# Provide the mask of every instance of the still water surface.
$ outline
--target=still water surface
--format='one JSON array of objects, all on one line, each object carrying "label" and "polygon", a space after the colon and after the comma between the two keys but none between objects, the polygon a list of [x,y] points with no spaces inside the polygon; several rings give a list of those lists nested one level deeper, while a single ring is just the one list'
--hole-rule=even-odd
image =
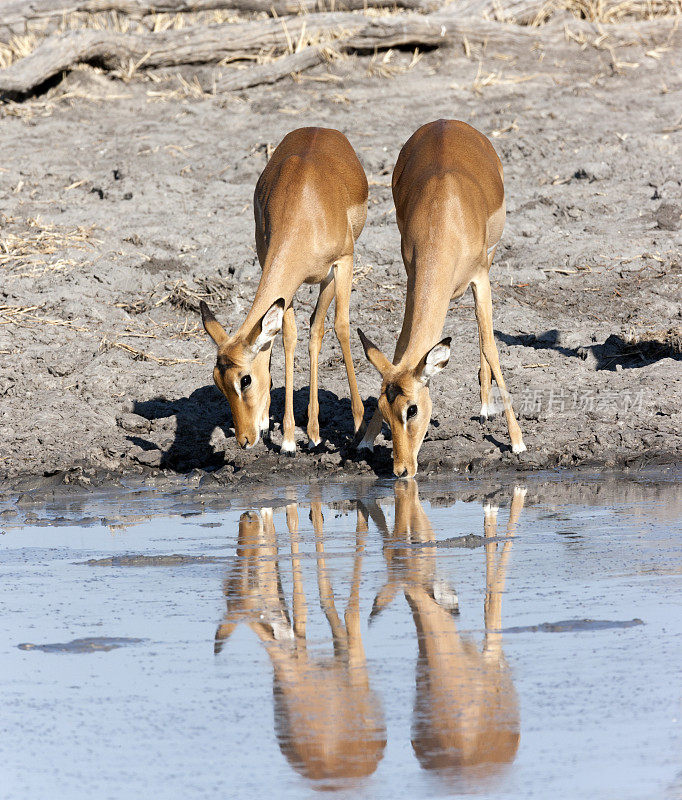
[{"label": "still water surface", "polygon": [[206,498],[200,490],[97,493],[48,502],[27,525],[21,515],[4,519],[0,571],[0,669],[2,692],[0,723],[0,798],[214,798],[306,797],[419,798],[682,798],[682,504],[674,477],[660,482],[549,480],[481,488],[473,484],[411,481],[284,486],[256,497]]}]

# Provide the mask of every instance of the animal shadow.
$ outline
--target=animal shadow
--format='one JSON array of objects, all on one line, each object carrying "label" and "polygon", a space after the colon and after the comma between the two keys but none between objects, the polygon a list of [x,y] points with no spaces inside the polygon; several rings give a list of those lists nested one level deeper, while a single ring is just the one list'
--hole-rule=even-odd
[{"label": "animal shadow", "polygon": [[[227,453],[216,449],[211,440],[216,429],[221,429],[227,440],[227,449],[238,450],[234,436],[232,417],[229,404],[220,391],[213,384],[196,389],[190,396],[173,399],[162,397],[134,401],[132,412],[151,421],[175,418],[174,440],[162,454],[159,467],[185,473],[194,468],[217,469],[225,464]],[[350,398],[339,398],[334,392],[319,389],[320,431],[323,442],[338,450],[347,449],[354,435]],[[294,392],[294,415],[299,432],[306,427],[309,390],[305,387]],[[270,412],[271,426],[280,426],[284,411],[284,388],[272,390]],[[130,441],[146,451],[162,449],[154,442],[137,435],[128,437]],[[264,447],[273,452],[279,452],[279,446],[273,444],[269,437],[265,437],[256,450]],[[305,447],[299,437],[299,450]]]},{"label": "animal shadow", "polygon": [[573,347],[562,343],[562,333],[556,329],[551,329],[539,335],[531,334],[510,335],[499,331],[495,331],[496,338],[510,346],[524,346],[542,350],[554,350],[567,357],[573,357],[592,362],[596,370],[615,370],[618,364],[623,368],[634,368],[648,366],[664,358],[671,358],[682,361],[682,342],[672,337],[670,332],[663,332],[657,337],[628,342],[620,336],[612,334],[601,344],[594,344]]}]

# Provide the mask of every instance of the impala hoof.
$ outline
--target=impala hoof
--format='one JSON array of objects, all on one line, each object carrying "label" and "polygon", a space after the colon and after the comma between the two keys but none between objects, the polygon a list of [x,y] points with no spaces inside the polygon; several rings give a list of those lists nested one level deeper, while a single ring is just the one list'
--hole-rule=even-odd
[{"label": "impala hoof", "polygon": [[294,456],[296,451],[296,447],[295,442],[285,440],[282,442],[280,452],[283,455],[290,456]]},{"label": "impala hoof", "polygon": [[313,439],[309,437],[308,442],[308,450],[313,450],[321,444],[321,438]]},{"label": "impala hoof", "polygon": [[512,445],[512,452],[515,454],[519,454],[526,451],[527,449],[522,440],[521,442],[516,444]]}]

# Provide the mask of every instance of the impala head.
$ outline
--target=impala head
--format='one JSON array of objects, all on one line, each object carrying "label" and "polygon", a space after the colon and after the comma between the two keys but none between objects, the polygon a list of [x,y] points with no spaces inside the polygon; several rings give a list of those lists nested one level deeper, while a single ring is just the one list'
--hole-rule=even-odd
[{"label": "impala head", "polygon": [[430,421],[432,405],[429,393],[429,380],[447,365],[450,355],[450,336],[444,339],[426,352],[415,366],[393,365],[386,357],[362,332],[358,330],[367,359],[381,373],[382,383],[378,404],[381,413],[391,428],[393,447],[394,474],[398,477],[413,477],[417,471],[417,457]]},{"label": "impala head", "polygon": [[285,299],[279,298],[247,334],[240,333],[230,337],[203,300],[200,305],[204,328],[217,346],[217,359],[213,374],[215,383],[225,396],[231,407],[236,439],[241,447],[250,448],[258,443],[261,433],[269,427],[268,412],[271,386],[269,353],[273,340],[281,328],[285,307]]}]

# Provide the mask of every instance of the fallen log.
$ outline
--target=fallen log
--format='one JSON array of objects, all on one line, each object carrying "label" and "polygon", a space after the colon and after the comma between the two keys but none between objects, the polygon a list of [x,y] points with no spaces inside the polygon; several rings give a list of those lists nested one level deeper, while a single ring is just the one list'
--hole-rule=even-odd
[{"label": "fallen log", "polygon": [[[568,0],[498,0],[495,4],[486,0],[480,12],[493,20],[524,25],[540,24],[556,14],[571,12],[572,3]],[[614,3],[610,5],[599,6],[600,13],[606,18],[601,24],[626,23],[630,24],[649,21],[665,14],[671,15],[672,9],[676,7],[670,0],[628,0],[628,2]],[[581,20],[572,14],[575,20],[598,24],[595,20]],[[480,5],[481,0],[466,0],[472,4]]]},{"label": "fallen log", "polygon": [[64,16],[80,13],[116,12],[137,19],[142,19],[154,14],[224,10],[247,13],[263,12],[280,16],[305,12],[362,10],[368,8],[396,8],[427,11],[438,7],[439,0],[11,0],[0,7],[0,41],[7,41],[10,36],[25,33],[30,25],[56,26]]},{"label": "fallen log", "polygon": [[287,48],[300,37],[303,30],[312,35],[337,30],[339,35],[360,28],[366,21],[365,16],[343,13],[322,13],[311,15],[252,21],[241,24],[227,24],[195,27],[144,34],[87,29],[72,31],[50,37],[40,44],[34,52],[0,72],[0,92],[11,94],[26,94],[61,72],[79,63],[90,63],[112,70],[134,64],[147,67],[167,67],[191,64],[216,63],[226,59],[247,58],[273,47]]},{"label": "fallen log", "polygon": [[79,63],[92,63],[111,70],[143,65],[148,68],[212,63],[251,57],[271,48],[293,49],[291,45],[307,35],[314,38],[324,34],[337,50],[362,52],[405,46],[437,47],[463,41],[501,47],[507,52],[522,53],[539,46],[557,45],[566,38],[567,32],[576,36],[605,40],[612,46],[651,41],[653,37],[672,36],[677,29],[677,18],[664,17],[636,24],[621,23],[604,25],[580,20],[552,23],[539,27],[506,24],[478,18],[460,18],[452,5],[443,10],[429,15],[410,14],[375,17],[351,13],[320,13],[221,25],[201,26],[144,34],[94,30],[79,30],[48,38],[31,54],[0,72],[0,93],[24,96],[57,74]]},{"label": "fallen log", "polygon": [[214,82],[210,88],[217,93],[233,91],[239,91],[259,85],[272,84],[290,75],[310,68],[324,62],[326,59],[322,51],[315,47],[309,46],[298,52],[281,57],[270,63],[253,66],[239,70],[233,70],[231,74],[222,77]]}]

